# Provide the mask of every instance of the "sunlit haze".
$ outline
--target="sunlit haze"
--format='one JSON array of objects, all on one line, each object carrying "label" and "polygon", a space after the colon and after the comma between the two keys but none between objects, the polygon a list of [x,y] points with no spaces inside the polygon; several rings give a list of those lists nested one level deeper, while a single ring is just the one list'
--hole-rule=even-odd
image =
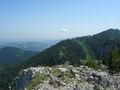
[{"label": "sunlit haze", "polygon": [[46,40],[56,40],[83,36],[88,35],[92,35],[99,32],[106,30],[110,28],[120,28],[120,0],[0,0],[0,40],[5,41],[10,40],[8,41],[19,40]]}]

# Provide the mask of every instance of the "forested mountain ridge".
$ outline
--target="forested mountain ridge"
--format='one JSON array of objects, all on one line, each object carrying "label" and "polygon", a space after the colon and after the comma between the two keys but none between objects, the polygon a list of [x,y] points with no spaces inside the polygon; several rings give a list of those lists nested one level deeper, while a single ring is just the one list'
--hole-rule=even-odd
[{"label": "forested mountain ridge", "polygon": [[80,60],[93,59],[101,59],[101,58],[104,53],[105,48],[103,47],[104,43],[108,40],[113,40],[120,41],[120,31],[117,29],[109,29],[109,30],[96,34],[92,36],[88,36],[75,38],[71,39],[64,40],[49,48],[40,53],[28,60],[24,62],[23,63],[23,68],[33,66],[44,65],[48,65],[50,66],[62,63],[68,61],[72,64],[74,65],[78,65],[80,64]]},{"label": "forested mountain ridge", "polygon": [[14,47],[3,47],[5,48],[1,48],[0,51],[0,90],[8,90],[8,85],[10,81],[14,78],[20,69],[19,64],[25,60],[28,59],[37,54],[37,52],[34,52],[21,49]]},{"label": "forested mountain ridge", "polygon": [[104,31],[100,33],[94,35],[86,39],[87,42],[90,48],[91,48],[95,55],[97,59],[101,59],[105,49],[103,46],[107,40],[111,40],[120,41],[120,30],[118,29],[109,29],[106,31]]},{"label": "forested mountain ridge", "polygon": [[48,48],[41,52],[29,59],[24,61],[20,65],[14,66],[10,66],[0,69],[0,82],[3,82],[4,80],[4,83],[1,83],[0,86],[2,90],[8,90],[8,86],[12,79],[18,75],[19,71],[25,68],[31,67],[34,66],[51,66],[58,65],[67,61],[69,61],[70,64],[75,65],[79,65],[81,64],[80,60],[93,59],[101,59],[101,58],[104,53],[103,51],[107,48],[102,47],[107,40],[113,40],[120,41],[120,30],[116,29],[109,29],[109,30],[96,34],[92,36],[77,37],[77,38],[70,39],[64,40],[49,48]]},{"label": "forested mountain ridge", "polygon": [[18,64],[23,61],[30,58],[30,57],[34,56],[37,52],[35,52],[24,50],[14,47],[5,47],[1,49],[0,50],[0,65],[7,65],[14,64]]},{"label": "forested mountain ridge", "polygon": [[49,47],[58,42],[57,40],[52,40],[54,41],[47,41],[33,42],[21,42],[23,41],[19,42],[0,42],[0,48],[9,47],[16,47],[24,50],[31,51],[35,51],[40,52]]}]

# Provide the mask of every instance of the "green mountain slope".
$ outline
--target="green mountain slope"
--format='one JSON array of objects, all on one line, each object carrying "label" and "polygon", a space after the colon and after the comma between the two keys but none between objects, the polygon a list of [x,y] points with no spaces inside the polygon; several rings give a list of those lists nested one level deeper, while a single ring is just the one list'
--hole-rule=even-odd
[{"label": "green mountain slope", "polygon": [[53,41],[48,41],[34,42],[0,42],[0,48],[9,47],[15,47],[26,50],[31,51],[39,51],[39,52],[44,50],[45,49],[58,42],[59,41],[55,40]]},{"label": "green mountain slope", "polygon": [[111,39],[113,40],[120,41],[120,30],[116,29],[110,29],[108,30],[98,34],[96,34],[86,39],[86,41],[88,44],[90,48],[91,48],[95,55],[97,59],[101,59],[102,58],[102,54],[105,52],[102,52],[106,49],[104,48],[103,47],[104,43],[108,40],[112,40]]},{"label": "green mountain slope", "polygon": [[[108,30],[95,35],[91,36],[80,37],[72,39],[65,40],[60,42],[53,46],[39,53],[31,58],[27,60],[23,61],[23,63],[18,66],[12,66],[4,67],[0,68],[0,86],[2,89],[3,90],[8,90],[8,85],[11,80],[18,74],[19,70],[33,66],[37,66],[44,65],[52,66],[58,64],[64,63],[64,62],[68,61],[72,64],[74,65],[78,65],[80,64],[80,60],[91,59],[89,58],[101,59],[102,54],[103,55],[105,48],[103,48],[103,44],[108,40],[113,39],[119,41],[120,41],[120,31],[116,29],[110,29]],[[5,81],[4,82],[4,83],[1,82]]]},{"label": "green mountain slope", "polygon": [[34,66],[43,65],[47,65],[51,66],[53,65],[60,64],[62,62],[68,61],[72,64],[75,65],[79,65],[80,61],[81,60],[94,58],[97,59],[101,59],[103,52],[103,44],[108,40],[112,39],[120,41],[120,31],[117,29],[110,29],[108,30],[92,36],[79,37],[79,38],[70,39],[62,41],[55,45],[47,49],[40,53],[28,60],[23,63],[24,68],[25,67]]},{"label": "green mountain slope", "polygon": [[35,52],[28,51],[13,47],[6,47],[1,49],[0,50],[0,65],[6,65],[13,64],[17,64],[25,60],[30,58],[31,57],[37,53]]}]

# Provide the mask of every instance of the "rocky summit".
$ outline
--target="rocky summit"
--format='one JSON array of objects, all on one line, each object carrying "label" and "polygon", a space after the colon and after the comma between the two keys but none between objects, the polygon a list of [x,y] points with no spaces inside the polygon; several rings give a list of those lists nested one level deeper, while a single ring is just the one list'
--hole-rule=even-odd
[{"label": "rocky summit", "polygon": [[[19,90],[53,90],[120,90],[120,74],[112,75],[109,74],[109,73],[101,71],[102,70],[96,70],[86,67],[88,66],[83,66],[75,67],[71,65],[56,65],[58,66],[48,67],[41,67],[43,66],[37,67],[33,67],[26,69],[23,70],[21,75],[17,81],[18,83],[23,80],[23,82],[28,81],[23,87],[18,88],[19,86],[17,83],[16,89]],[[31,76],[30,78],[30,73],[32,73]],[[27,76],[28,74],[28,78]],[[24,80],[23,78],[24,76]]]}]

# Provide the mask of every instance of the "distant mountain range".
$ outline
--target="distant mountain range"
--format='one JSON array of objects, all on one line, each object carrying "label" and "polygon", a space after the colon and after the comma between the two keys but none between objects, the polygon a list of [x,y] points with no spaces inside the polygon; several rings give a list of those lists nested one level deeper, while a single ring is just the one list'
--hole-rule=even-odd
[{"label": "distant mountain range", "polygon": [[49,41],[45,41],[37,42],[0,42],[0,48],[7,47],[15,47],[26,50],[31,51],[35,51],[40,52],[49,47],[52,45],[53,45],[59,41],[55,40],[51,41],[53,40]]},{"label": "distant mountain range", "polygon": [[37,52],[35,52],[24,50],[14,47],[6,47],[1,49],[0,50],[0,65],[4,65],[17,64],[25,60],[30,58],[35,55],[36,55]]},{"label": "distant mountain range", "polygon": [[[0,68],[0,89],[3,90],[8,90],[8,86],[7,86],[10,81],[18,74],[18,72],[24,68],[26,68],[34,66],[41,66],[39,65],[45,66],[49,66],[58,65],[62,63],[68,62],[73,65],[80,65],[80,60],[93,59],[98,59],[96,60],[102,59],[103,54],[104,56],[104,51],[107,49],[103,47],[104,43],[108,40],[113,40],[120,41],[120,30],[116,29],[110,29],[103,32],[96,34],[92,36],[77,37],[77,38],[70,39],[64,40],[48,48],[43,51],[38,53],[35,55],[36,53],[32,52],[32,55],[31,53],[31,52],[22,50],[17,48],[13,48],[9,47],[1,49],[0,51],[0,55],[2,55],[0,58],[4,58],[2,59],[0,59],[1,63],[5,63],[7,62],[12,63],[21,62],[21,57],[23,62],[21,64],[13,66],[9,66]],[[28,57],[30,59],[27,59],[27,55]],[[28,53],[26,55],[25,51],[26,52]],[[34,55],[36,56],[31,57],[33,55]],[[30,58],[29,56],[30,55]],[[26,59],[28,60],[25,60]]]},{"label": "distant mountain range", "polygon": [[54,65],[62,63],[68,61],[72,64],[75,65],[77,64],[78,65],[80,64],[80,60],[91,59],[97,59],[97,60],[101,59],[105,49],[103,46],[106,41],[112,39],[118,41],[120,41],[120,30],[116,29],[109,29],[109,30],[96,34],[92,36],[87,36],[75,38],[62,41],[51,47],[41,52],[35,56],[28,60],[23,63],[23,66],[30,67],[30,66],[47,65],[51,66]]}]

